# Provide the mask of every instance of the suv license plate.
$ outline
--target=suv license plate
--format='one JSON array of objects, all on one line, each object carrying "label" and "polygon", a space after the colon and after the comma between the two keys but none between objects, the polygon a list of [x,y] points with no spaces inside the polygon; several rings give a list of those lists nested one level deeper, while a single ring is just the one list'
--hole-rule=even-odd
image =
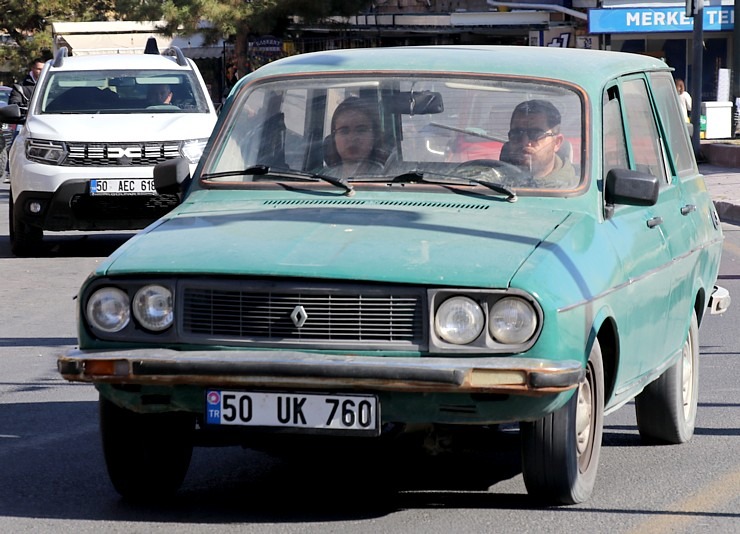
[{"label": "suv license plate", "polygon": [[379,435],[379,404],[376,396],[368,395],[319,394],[255,392],[209,390],[206,393],[206,423],[215,425],[257,426],[261,427],[303,429],[321,433]]},{"label": "suv license plate", "polygon": [[95,179],[90,181],[90,195],[157,195],[153,179]]}]

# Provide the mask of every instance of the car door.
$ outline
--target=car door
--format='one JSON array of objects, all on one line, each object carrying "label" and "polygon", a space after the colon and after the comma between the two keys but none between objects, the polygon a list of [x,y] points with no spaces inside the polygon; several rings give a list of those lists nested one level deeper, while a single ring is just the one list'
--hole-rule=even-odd
[{"label": "car door", "polygon": [[654,121],[645,119],[645,108],[652,115],[643,77],[636,77],[615,81],[604,93],[602,104],[603,128],[603,178],[612,169],[632,169],[657,175],[661,185],[658,203],[653,206],[606,206],[607,216],[604,227],[621,262],[622,274],[615,283],[616,291],[611,304],[620,336],[620,387],[628,388],[649,369],[656,355],[664,353],[671,279],[670,268],[671,255],[662,227],[665,223],[663,216],[677,200],[675,188],[669,187],[656,139]]}]

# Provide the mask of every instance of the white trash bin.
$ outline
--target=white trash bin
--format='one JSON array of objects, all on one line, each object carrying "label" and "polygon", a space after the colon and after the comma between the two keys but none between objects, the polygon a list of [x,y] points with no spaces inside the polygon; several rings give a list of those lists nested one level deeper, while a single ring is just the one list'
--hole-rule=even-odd
[{"label": "white trash bin", "polygon": [[701,112],[706,118],[706,126],[705,139],[721,139],[732,138],[732,118],[733,106],[732,102],[724,101],[719,102],[702,102],[701,108]]}]

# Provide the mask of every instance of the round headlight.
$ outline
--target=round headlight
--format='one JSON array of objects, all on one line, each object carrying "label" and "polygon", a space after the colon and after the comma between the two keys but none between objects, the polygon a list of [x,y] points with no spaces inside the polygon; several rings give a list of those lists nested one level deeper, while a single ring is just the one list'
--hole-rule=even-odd
[{"label": "round headlight", "polygon": [[536,330],[537,324],[537,315],[531,304],[522,299],[514,297],[506,297],[497,301],[491,308],[489,315],[489,333],[497,342],[507,344],[520,344],[529,340]]},{"label": "round headlight", "polygon": [[100,288],[92,294],[87,303],[86,310],[86,315],[91,325],[96,328],[102,331],[111,333],[120,331],[128,325],[130,320],[130,309],[128,296],[124,291],[112,287]]},{"label": "round headlight", "polygon": [[483,311],[479,305],[470,298],[458,296],[450,298],[441,304],[438,309],[434,320],[435,332],[444,341],[455,344],[467,344],[477,339],[484,327],[485,320]]},{"label": "round headlight", "polygon": [[144,328],[153,331],[161,331],[170,327],[173,321],[173,302],[172,293],[168,288],[157,285],[147,285],[138,290],[134,297],[132,304],[133,312],[136,319]]}]

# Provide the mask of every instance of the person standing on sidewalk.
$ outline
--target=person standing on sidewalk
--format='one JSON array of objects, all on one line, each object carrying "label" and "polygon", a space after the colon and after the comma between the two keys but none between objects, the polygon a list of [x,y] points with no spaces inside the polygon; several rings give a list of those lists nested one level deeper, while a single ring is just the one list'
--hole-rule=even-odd
[{"label": "person standing on sidewalk", "polygon": [[686,90],[684,81],[679,78],[675,80],[676,87],[679,97],[679,101],[686,121],[689,122],[690,113],[692,109],[692,99],[690,94]]}]

